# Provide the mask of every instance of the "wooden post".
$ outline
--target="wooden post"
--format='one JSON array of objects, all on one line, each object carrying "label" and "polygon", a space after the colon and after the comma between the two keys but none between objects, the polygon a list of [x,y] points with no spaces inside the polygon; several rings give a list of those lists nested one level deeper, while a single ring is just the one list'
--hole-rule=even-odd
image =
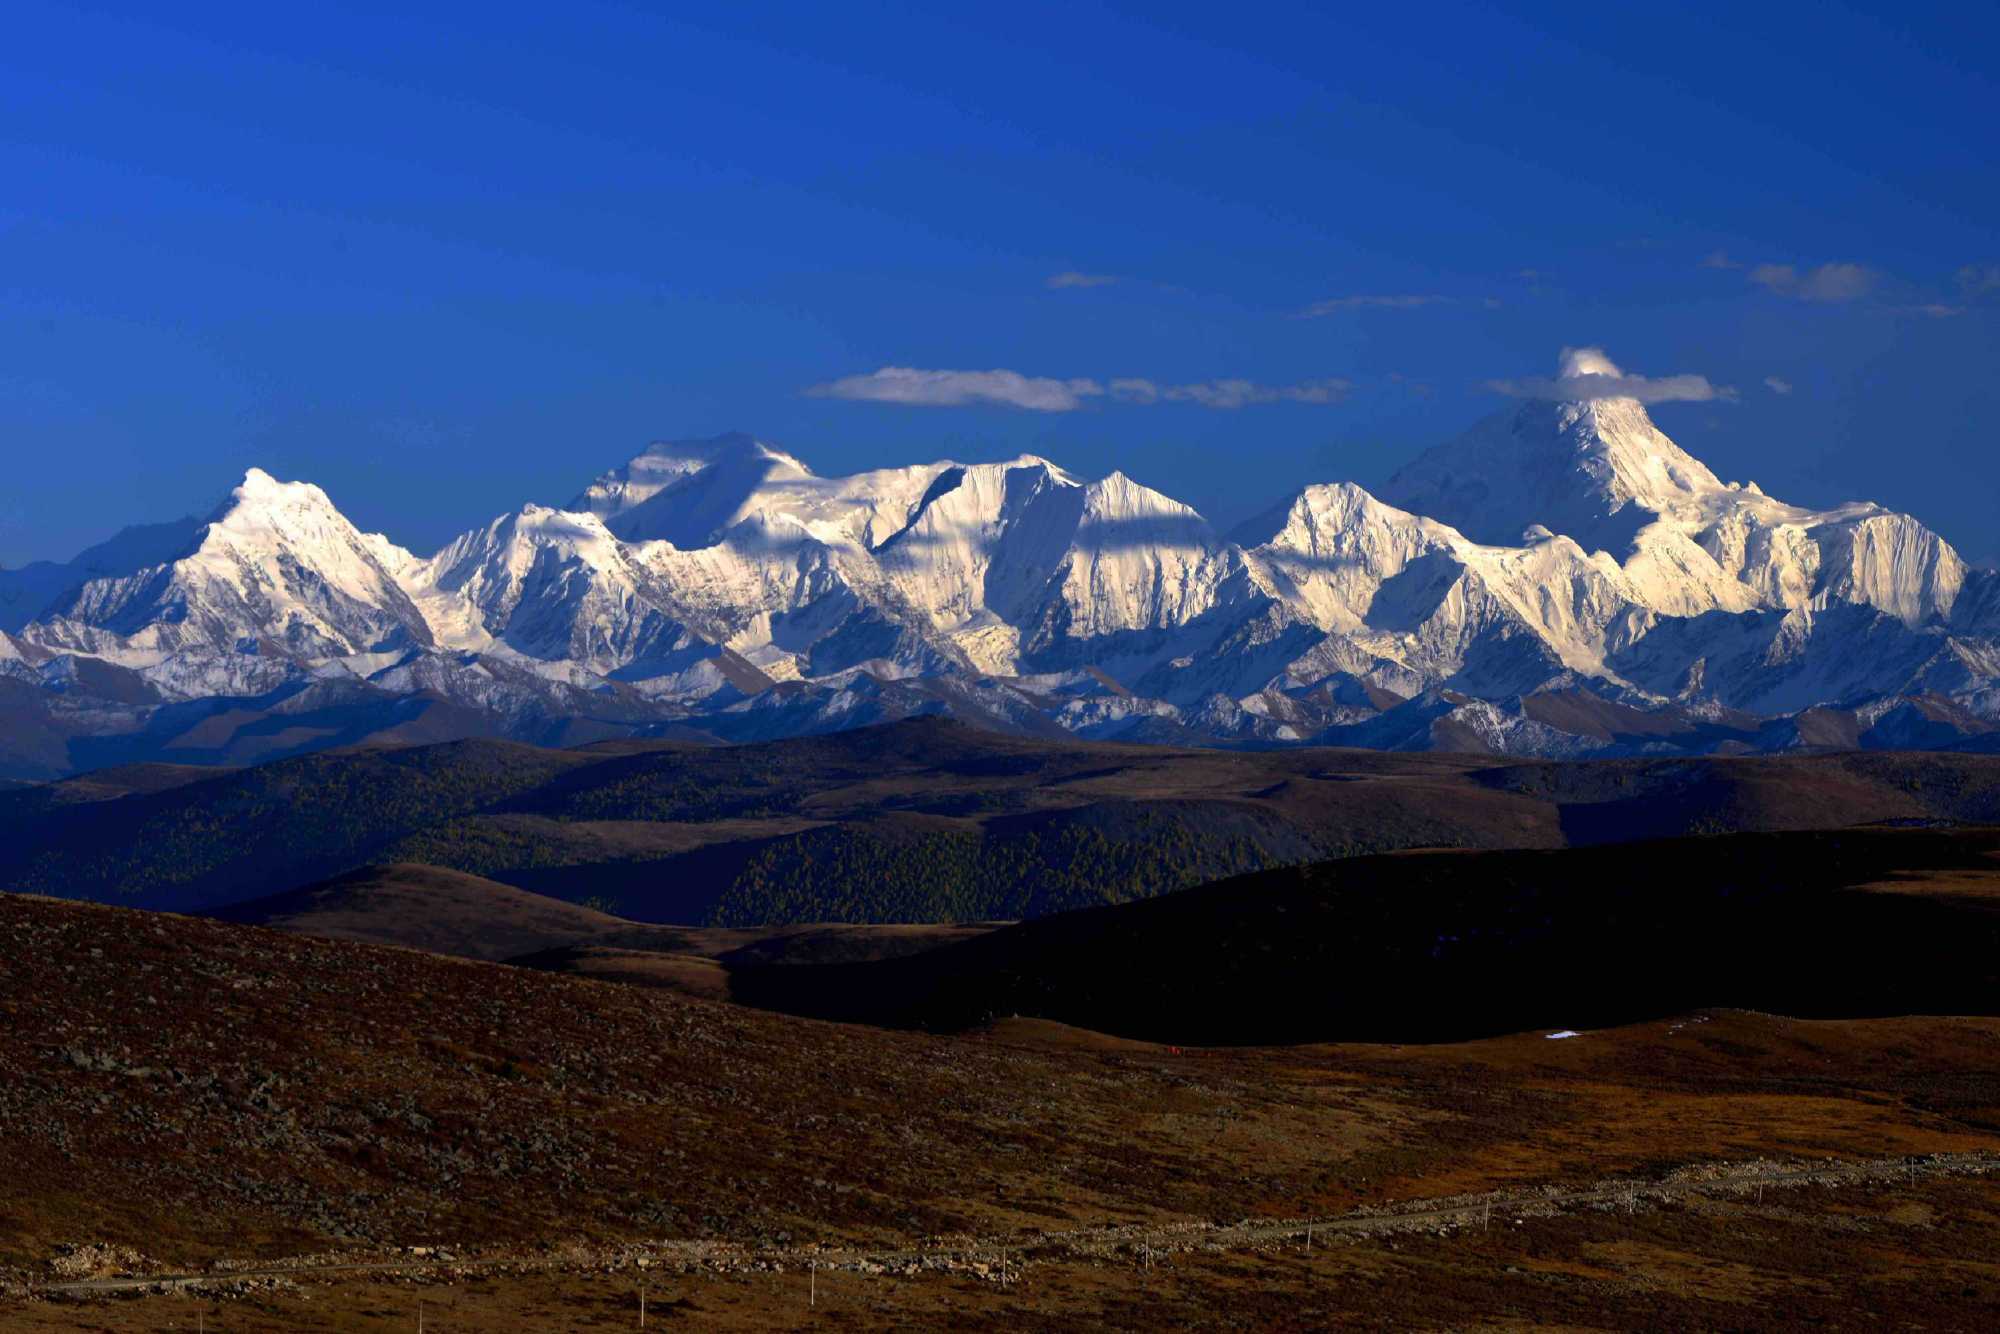
[{"label": "wooden post", "polygon": [[643,1330],[646,1326],[646,1314],[647,1294],[646,1283],[642,1280],[639,1295],[639,1328]]},{"label": "wooden post", "polygon": [[816,1257],[809,1259],[809,1309],[816,1308]]},{"label": "wooden post", "polygon": [[1309,1216],[1307,1225],[1305,1251],[1309,1255],[1312,1247],[1313,1231],[1313,1221]]}]

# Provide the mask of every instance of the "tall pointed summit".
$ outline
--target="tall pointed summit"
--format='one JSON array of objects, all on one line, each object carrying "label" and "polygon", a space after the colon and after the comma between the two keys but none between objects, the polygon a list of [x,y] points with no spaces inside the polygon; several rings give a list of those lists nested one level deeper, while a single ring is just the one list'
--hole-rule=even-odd
[{"label": "tall pointed summit", "polygon": [[303,482],[283,482],[253,467],[181,553],[164,563],[84,583],[58,603],[38,632],[46,643],[116,655],[122,650],[144,654],[204,650],[227,654],[249,649],[304,658],[324,658],[431,645],[429,626],[398,580],[415,558],[382,536],[359,532],[319,487]]},{"label": "tall pointed summit", "polygon": [[1663,515],[1698,505],[1727,488],[1709,469],[1660,431],[1638,398],[1616,392],[1628,377],[1600,348],[1563,348],[1555,380],[1538,383],[1536,397],[1487,419],[1459,437],[1435,447],[1398,472],[1383,490],[1383,498],[1399,507],[1443,521],[1481,542],[1512,545],[1530,525],[1540,524],[1591,549],[1602,548],[1622,555],[1639,529]]}]

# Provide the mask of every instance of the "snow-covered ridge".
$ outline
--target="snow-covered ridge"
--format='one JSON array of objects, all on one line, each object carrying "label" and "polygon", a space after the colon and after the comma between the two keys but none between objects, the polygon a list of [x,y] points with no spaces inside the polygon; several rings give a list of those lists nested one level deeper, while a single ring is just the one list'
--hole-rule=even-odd
[{"label": "snow-covered ridge", "polygon": [[413,566],[413,557],[383,537],[359,532],[316,485],[282,482],[254,467],[180,552],[165,563],[86,580],[65,592],[23,633],[35,643],[128,661],[185,653],[263,653],[309,660],[432,646],[431,628],[399,579]]},{"label": "snow-covered ridge", "polygon": [[[910,694],[946,707],[1103,735],[1138,728],[1299,741],[1371,716],[1400,696],[1497,702],[1581,686],[1640,709],[1794,711],[1818,704],[1925,693],[1975,713],[2000,714],[2000,574],[1974,569],[1917,520],[1864,502],[1813,512],[1723,480],[1664,435],[1635,398],[1596,397],[1515,405],[1410,463],[1377,497],[1350,482],[1310,486],[1224,537],[1191,508],[1120,474],[1089,481],[1033,455],[991,464],[932,463],[822,478],[796,456],[744,434],[655,445],[589,485],[563,509],[525,505],[421,558],[353,526],[319,488],[252,470],[206,522],[142,529],[70,565],[1,574],[0,670],[54,681],[56,659],[94,658],[129,670],[169,699],[255,693],[295,681],[351,681],[520,714],[608,710],[620,717],[739,716],[745,729],[822,726],[842,710],[887,706],[858,681],[958,682]],[[1461,702],[1441,706],[1458,734],[1524,746],[1547,729]],[[1618,375],[1595,353],[1563,366],[1569,377]],[[756,698],[775,680],[808,692]]]}]

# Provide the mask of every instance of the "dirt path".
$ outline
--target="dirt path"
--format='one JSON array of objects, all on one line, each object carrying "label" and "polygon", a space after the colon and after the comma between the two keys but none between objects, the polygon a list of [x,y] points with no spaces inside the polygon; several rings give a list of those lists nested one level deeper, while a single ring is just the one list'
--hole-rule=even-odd
[{"label": "dirt path", "polygon": [[490,1271],[549,1271],[628,1268],[668,1276],[698,1271],[783,1273],[811,1268],[869,1274],[964,1273],[1005,1283],[1028,1262],[1060,1259],[1143,1265],[1162,1255],[1197,1249],[1220,1250],[1326,1239],[1480,1227],[1584,1209],[1637,1210],[1698,1197],[1740,1196],[1769,1189],[1901,1183],[1931,1177],[1986,1174],[2000,1169],[2000,1153],[1983,1152],[1840,1162],[1756,1162],[1686,1167],[1656,1180],[1604,1179],[1582,1187],[1558,1187],[1414,1200],[1320,1218],[1092,1227],[1003,1238],[967,1239],[964,1244],[890,1250],[799,1247],[751,1250],[727,1243],[691,1242],[574,1247],[564,1252],[514,1252],[461,1256],[448,1246],[433,1254],[402,1259],[230,1268],[194,1273],[113,1276],[32,1285],[34,1296],[85,1297],[211,1287],[273,1280],[304,1281],[384,1274],[451,1277]]}]

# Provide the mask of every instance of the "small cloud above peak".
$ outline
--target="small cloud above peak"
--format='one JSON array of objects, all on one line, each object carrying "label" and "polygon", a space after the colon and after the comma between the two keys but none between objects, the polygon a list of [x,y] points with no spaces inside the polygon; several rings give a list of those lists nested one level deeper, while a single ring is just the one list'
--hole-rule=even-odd
[{"label": "small cloud above peak", "polygon": [[1102,287],[1116,284],[1122,280],[1116,275],[1090,273],[1072,270],[1058,273],[1051,276],[1045,282],[1046,287],[1053,290]]},{"label": "small cloud above peak", "polygon": [[1791,383],[1777,376],[1766,376],[1763,383],[1774,393],[1783,396],[1792,394],[1794,387]]},{"label": "small cloud above peak", "polygon": [[1489,380],[1486,388],[1511,397],[1570,402],[1586,402],[1610,399],[1626,399],[1644,403],[1732,400],[1737,396],[1734,388],[1714,385],[1703,376],[1686,374],[1655,378],[1623,372],[1600,347],[1565,347],[1560,354],[1557,377]]},{"label": "small cloud above peak", "polygon": [[1586,375],[1623,376],[1622,370],[1614,364],[1600,347],[1564,347],[1559,355],[1558,378],[1568,379]]}]

